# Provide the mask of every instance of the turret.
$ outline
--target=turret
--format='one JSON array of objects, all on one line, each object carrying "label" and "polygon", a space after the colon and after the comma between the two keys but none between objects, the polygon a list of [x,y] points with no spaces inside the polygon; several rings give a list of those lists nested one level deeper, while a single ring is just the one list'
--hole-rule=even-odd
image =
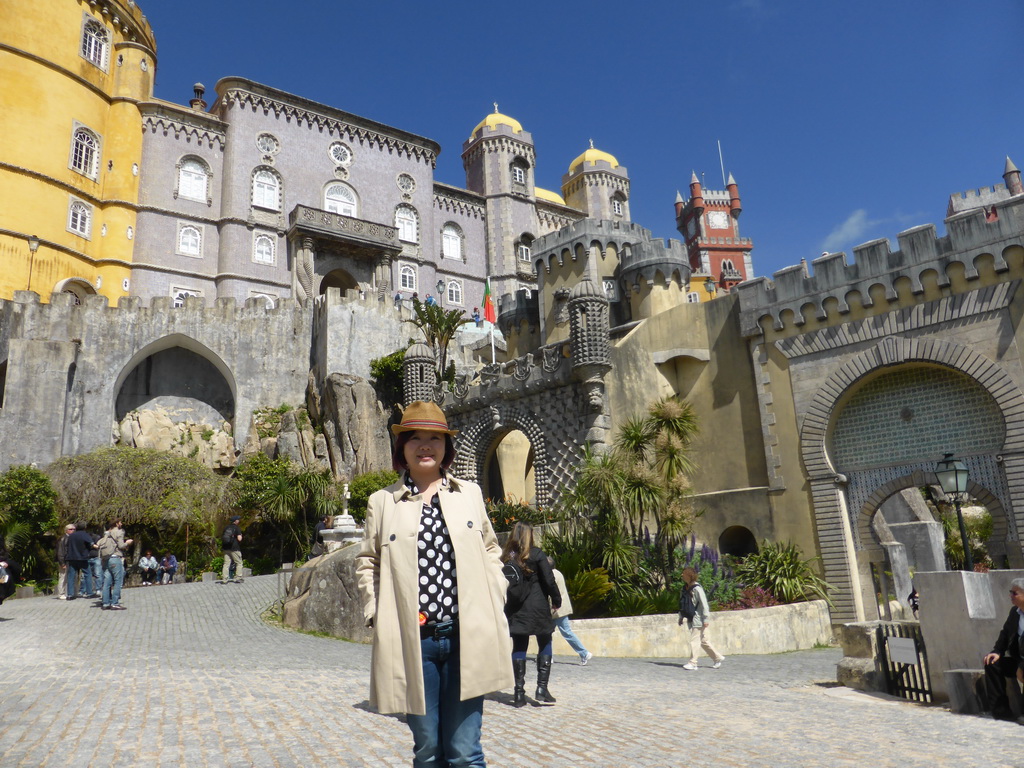
[{"label": "turret", "polygon": [[690,188],[691,205],[695,214],[699,216],[704,211],[704,202],[702,188],[700,183],[694,171],[692,173]]},{"label": "turret", "polygon": [[202,83],[194,83],[194,97],[189,102],[191,109],[198,111],[205,111],[208,105],[204,99],[205,87]]},{"label": "turret", "polygon": [[677,189],[677,194],[675,202],[675,211],[677,220],[682,213],[685,203],[682,197],[680,192]]},{"label": "turret", "polygon": [[1011,159],[1007,155],[1003,176],[1008,191],[1011,196],[1024,193],[1024,187],[1022,184],[1021,172],[1014,164]]},{"label": "turret", "polygon": [[741,202],[738,191],[738,186],[732,174],[730,172],[726,188],[730,199],[730,212],[733,217],[737,219],[742,210]]},{"label": "turret", "polygon": [[406,405],[417,400],[434,401],[437,379],[434,354],[430,347],[421,342],[411,345],[406,351],[403,360],[403,394]]}]

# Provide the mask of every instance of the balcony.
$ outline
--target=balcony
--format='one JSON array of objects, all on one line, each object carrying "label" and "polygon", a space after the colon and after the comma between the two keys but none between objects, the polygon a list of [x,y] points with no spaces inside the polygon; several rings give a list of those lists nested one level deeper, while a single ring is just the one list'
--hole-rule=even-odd
[{"label": "balcony", "polygon": [[308,237],[342,246],[353,255],[377,259],[383,252],[396,257],[403,249],[395,227],[306,206],[298,205],[289,213],[288,239]]}]

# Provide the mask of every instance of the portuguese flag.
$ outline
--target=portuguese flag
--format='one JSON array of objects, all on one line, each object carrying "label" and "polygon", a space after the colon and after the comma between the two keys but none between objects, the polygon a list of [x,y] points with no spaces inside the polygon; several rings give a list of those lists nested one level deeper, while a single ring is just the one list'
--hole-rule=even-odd
[{"label": "portuguese flag", "polygon": [[490,288],[489,277],[485,284],[485,289],[483,302],[484,314],[484,318],[487,322],[494,323],[496,322],[496,312]]}]

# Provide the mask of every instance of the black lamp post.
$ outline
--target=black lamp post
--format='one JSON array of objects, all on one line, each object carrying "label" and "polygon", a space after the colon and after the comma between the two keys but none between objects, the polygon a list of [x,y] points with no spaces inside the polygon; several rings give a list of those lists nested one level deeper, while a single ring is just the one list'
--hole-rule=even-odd
[{"label": "black lamp post", "polygon": [[28,245],[30,252],[30,257],[28,277],[28,281],[26,290],[31,290],[31,281],[35,254],[39,247],[40,241],[38,237],[33,235],[28,238]]},{"label": "black lamp post", "polygon": [[939,483],[945,494],[953,496],[964,553],[964,569],[970,572],[974,571],[973,559],[961,509],[961,495],[967,492],[968,474],[967,466],[961,461],[953,458],[953,453],[946,453],[942,461],[938,462],[935,473]]},{"label": "black lamp post", "polygon": [[437,280],[436,286],[438,306],[443,306],[443,297],[445,285],[443,277]]}]

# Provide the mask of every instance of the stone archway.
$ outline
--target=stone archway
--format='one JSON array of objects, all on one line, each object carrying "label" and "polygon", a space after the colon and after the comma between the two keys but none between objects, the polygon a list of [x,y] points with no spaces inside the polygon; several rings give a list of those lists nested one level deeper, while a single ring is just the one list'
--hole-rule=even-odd
[{"label": "stone archway", "polygon": [[222,421],[233,422],[235,414],[236,388],[234,377],[221,359],[204,345],[189,337],[176,334],[161,339],[143,348],[130,359],[117,377],[113,391],[115,395],[114,414],[119,422],[129,411],[155,407],[165,408],[173,420],[183,420],[190,418],[197,423],[217,425]]},{"label": "stone archway", "polygon": [[[809,480],[820,550],[827,581],[833,585],[834,619],[842,621],[861,621],[867,616],[865,596],[870,593],[863,581],[860,565],[869,555],[860,555],[871,536],[865,538],[858,514],[862,504],[852,502],[906,476],[919,473],[933,482],[934,460],[874,467],[871,472],[843,473],[830,456],[830,432],[847,395],[866,377],[884,368],[910,363],[932,364],[955,370],[982,387],[994,401],[1006,430],[998,454],[972,458],[978,471],[988,471],[993,481],[986,486],[1005,487],[1004,517],[1008,550],[1021,549],[1016,535],[1024,522],[1024,481],[1017,479],[1024,477],[1024,396],[1012,378],[996,363],[961,344],[932,338],[916,339],[890,337],[851,358],[828,378],[809,404],[801,429],[801,454]],[[871,509],[866,523],[870,532]]]},{"label": "stone archway", "polygon": [[343,297],[346,290],[359,290],[359,284],[350,273],[343,269],[334,269],[323,277],[320,283],[318,294],[324,294],[330,288],[339,288]]},{"label": "stone archway", "polygon": [[483,485],[488,461],[497,446],[505,436],[514,431],[521,432],[530,443],[533,456],[532,463],[537,506],[546,507],[551,504],[553,478],[545,435],[535,415],[526,409],[512,404],[502,403],[493,405],[473,423],[463,428],[458,437],[458,455],[456,461],[455,474]]},{"label": "stone archway", "polygon": [[536,484],[533,469],[533,448],[528,438],[519,429],[511,429],[495,435],[495,440],[487,453],[484,470],[481,476],[481,484],[485,497],[496,499],[500,498],[521,501],[531,504],[536,504]]}]

